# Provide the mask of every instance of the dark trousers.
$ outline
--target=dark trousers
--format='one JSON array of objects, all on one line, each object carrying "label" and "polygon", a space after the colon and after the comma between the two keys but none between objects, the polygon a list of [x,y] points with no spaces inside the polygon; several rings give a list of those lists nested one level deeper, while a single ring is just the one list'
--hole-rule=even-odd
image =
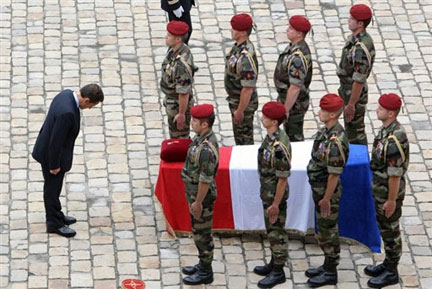
[{"label": "dark trousers", "polygon": [[190,13],[189,11],[185,11],[183,12],[181,17],[179,18],[176,17],[172,11],[168,11],[169,21],[175,20],[177,21],[181,21],[187,23],[189,27],[188,36],[186,40],[184,42],[187,46],[188,44],[188,42],[191,36],[192,30],[192,24],[191,20]]},{"label": "dark trousers", "polygon": [[43,194],[46,217],[46,223],[47,227],[54,228],[58,228],[64,226],[64,215],[62,211],[62,207],[59,199],[62,188],[63,181],[65,173],[61,171],[56,175],[51,174],[49,169],[42,167],[42,169],[44,180],[44,196]]}]

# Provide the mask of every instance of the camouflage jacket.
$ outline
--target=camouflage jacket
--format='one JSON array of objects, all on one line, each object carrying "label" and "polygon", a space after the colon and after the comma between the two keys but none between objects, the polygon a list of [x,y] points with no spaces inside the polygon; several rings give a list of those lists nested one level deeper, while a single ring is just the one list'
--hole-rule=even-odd
[{"label": "camouflage jacket", "polygon": [[210,188],[211,194],[216,195],[216,185],[214,179],[217,173],[219,158],[219,150],[216,137],[213,131],[210,131],[202,135],[196,135],[189,146],[186,159],[181,173],[181,177],[184,181],[186,194],[189,203],[194,202],[197,192],[199,182],[210,183]]},{"label": "camouflage jacket", "polygon": [[[291,146],[288,137],[283,129],[277,128],[279,129],[270,136],[268,134],[265,138],[258,151],[258,171],[260,178],[260,182],[261,186],[260,191],[262,200],[268,202],[272,202],[276,193],[276,188],[279,178],[287,178],[290,176],[291,162]],[[289,189],[287,185],[282,201],[288,199],[288,193]]]},{"label": "camouflage jacket", "polygon": [[161,89],[166,95],[174,98],[178,98],[178,94],[187,94],[192,95],[193,76],[195,68],[192,55],[188,46],[184,44],[175,52],[170,47],[162,64],[162,72],[161,79],[160,83]]},{"label": "camouflage jacket", "polygon": [[355,82],[366,83],[366,81],[371,72],[375,57],[375,49],[373,41],[369,34],[365,31],[364,31],[355,36],[351,34],[343,49],[341,59],[337,70],[337,74],[340,80],[341,85],[351,87],[354,80]]},{"label": "camouflage jacket", "polygon": [[279,56],[274,73],[274,83],[279,93],[286,93],[291,84],[301,87],[299,98],[308,94],[312,76],[312,62],[310,49],[306,42],[303,40],[294,45],[290,44],[286,48]]},{"label": "camouflage jacket", "polygon": [[[388,186],[388,178],[391,176],[401,177],[402,181],[404,181],[404,177],[408,167],[409,161],[409,144],[406,133],[400,123],[396,120],[389,125],[389,126],[381,128],[374,141],[371,157],[371,162],[370,166],[373,173],[373,180],[374,186],[381,185],[385,187]],[[399,193],[405,190],[405,186],[400,186]]]},{"label": "camouflage jacket", "polygon": [[[225,89],[228,95],[228,101],[233,104],[238,105],[242,87],[251,87],[255,88],[258,76],[258,62],[255,51],[254,45],[248,40],[240,44],[235,44],[226,57],[225,66],[225,74],[224,81]],[[256,88],[251,97],[251,103],[257,98]]]},{"label": "camouflage jacket", "polygon": [[349,143],[343,127],[342,127],[338,121],[332,128],[328,129],[324,127],[320,129],[315,136],[314,142],[311,155],[311,159],[307,167],[307,171],[310,182],[319,185],[326,186],[329,174],[342,174],[344,168],[348,159],[349,151]]}]

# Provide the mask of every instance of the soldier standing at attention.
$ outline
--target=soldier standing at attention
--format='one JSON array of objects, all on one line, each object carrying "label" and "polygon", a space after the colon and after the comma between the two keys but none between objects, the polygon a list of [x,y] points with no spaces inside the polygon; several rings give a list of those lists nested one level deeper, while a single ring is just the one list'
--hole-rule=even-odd
[{"label": "soldier standing at attention", "polygon": [[383,263],[376,266],[372,265],[365,266],[364,272],[368,275],[374,277],[367,282],[368,286],[374,288],[381,288],[390,285],[399,283],[399,278],[397,268],[402,252],[402,243],[399,222],[402,212],[402,205],[405,194],[405,174],[407,170],[409,161],[409,143],[404,129],[397,120],[401,105],[401,100],[398,95],[391,93],[389,94],[383,94],[379,99],[379,105],[376,111],[378,119],[382,121],[383,125],[374,141],[371,159],[371,169],[373,173],[373,184],[372,188],[375,204],[377,221],[384,244],[385,250],[385,259]]},{"label": "soldier standing at attention", "polygon": [[254,143],[253,134],[253,122],[254,114],[258,107],[258,98],[256,90],[256,85],[258,74],[258,64],[254,46],[248,38],[252,30],[253,24],[252,18],[247,14],[237,14],[231,18],[231,34],[236,43],[226,57],[224,85],[225,83],[225,89],[228,95],[227,99],[232,116],[233,130],[236,145],[251,145]]},{"label": "soldier standing at attention", "polygon": [[186,198],[189,205],[191,218],[193,238],[199,253],[199,263],[193,266],[187,266],[182,269],[183,274],[190,275],[184,278],[183,282],[188,285],[208,284],[213,282],[213,275],[212,266],[214,245],[211,232],[213,217],[213,206],[216,199],[216,189],[215,178],[218,167],[219,155],[219,151],[216,137],[212,129],[215,117],[212,105],[209,104],[195,105],[191,110],[192,119],[191,126],[196,135],[189,147],[186,160],[183,167],[181,175],[185,185]]},{"label": "soldier standing at attention", "polygon": [[369,24],[372,18],[372,12],[370,8],[363,4],[353,5],[350,11],[351,16],[348,21],[349,28],[352,32],[343,49],[340,63],[337,69],[337,74],[340,80],[339,94],[344,100],[345,105],[344,112],[345,129],[350,143],[368,145],[365,129],[364,117],[368,100],[368,87],[366,81],[371,72],[375,56],[375,50],[372,38],[366,31],[366,28]]},{"label": "soldier standing at attention", "polygon": [[166,44],[169,48],[166,56],[162,64],[162,72],[160,84],[162,92],[165,94],[164,103],[168,120],[170,138],[188,138],[190,131],[190,109],[193,104],[192,85],[195,68],[192,55],[188,46],[184,44],[184,38],[187,33],[189,28],[186,23],[179,21],[172,21],[167,24]]},{"label": "soldier standing at attention", "polygon": [[312,66],[311,53],[309,47],[305,41],[305,37],[311,27],[310,22],[305,17],[298,15],[290,17],[289,24],[287,31],[287,36],[291,43],[285,49],[279,56],[274,73],[274,81],[278,94],[278,102],[284,104],[287,112],[286,114],[287,120],[284,125],[285,131],[289,137],[290,141],[304,141],[303,128],[304,117],[309,106],[309,87],[312,77]]},{"label": "soldier standing at attention", "polygon": [[286,279],[283,268],[287,260],[288,252],[288,237],[285,228],[287,204],[289,189],[287,181],[290,174],[291,164],[291,148],[288,136],[279,126],[285,119],[286,110],[284,105],[274,100],[263,105],[261,121],[267,131],[267,135],[258,151],[258,172],[260,176],[260,194],[263,204],[266,229],[271,248],[272,255],[270,263],[263,266],[256,266],[253,271],[259,275],[267,277],[259,281],[258,287],[263,288],[271,288],[278,284],[284,283]]},{"label": "soldier standing at attention", "polygon": [[312,189],[315,206],[318,231],[318,238],[319,244],[324,253],[325,257],[324,264],[318,268],[311,268],[306,271],[305,275],[310,278],[307,283],[313,287],[318,287],[326,285],[333,285],[337,283],[337,272],[336,268],[339,262],[340,246],[338,227],[339,202],[342,192],[341,184],[339,178],[342,173],[348,158],[349,148],[349,143],[344,130],[338,120],[343,110],[343,102],[342,98],[335,94],[327,94],[321,98],[320,103],[319,120],[325,124],[316,134],[313,146],[311,159],[307,167],[307,171],[310,185]]}]

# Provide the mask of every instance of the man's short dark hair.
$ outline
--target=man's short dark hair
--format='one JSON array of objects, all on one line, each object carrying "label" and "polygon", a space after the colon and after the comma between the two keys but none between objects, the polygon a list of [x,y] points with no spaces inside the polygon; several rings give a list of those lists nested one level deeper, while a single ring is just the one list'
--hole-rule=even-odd
[{"label": "man's short dark hair", "polygon": [[286,116],[284,116],[282,117],[278,119],[277,118],[278,126],[282,124],[286,119]]},{"label": "man's short dark hair", "polygon": [[253,28],[251,27],[247,29],[246,32],[249,37],[251,33]]},{"label": "man's short dark hair", "polygon": [[184,43],[188,40],[189,33],[188,32],[186,33],[185,34],[181,36],[182,40],[183,44]]},{"label": "man's short dark hair", "polygon": [[362,21],[364,25],[364,28],[366,28],[370,23],[372,19],[373,18],[369,18],[369,19]]},{"label": "man's short dark hair", "polygon": [[104,98],[104,94],[101,88],[98,84],[92,83],[94,84],[88,84],[82,87],[80,90],[81,97],[90,99],[90,103],[96,103],[103,102]]},{"label": "man's short dark hair", "polygon": [[199,119],[200,123],[201,124],[205,122],[208,123],[209,128],[212,128],[213,125],[215,120],[215,114],[213,113],[207,118]]}]

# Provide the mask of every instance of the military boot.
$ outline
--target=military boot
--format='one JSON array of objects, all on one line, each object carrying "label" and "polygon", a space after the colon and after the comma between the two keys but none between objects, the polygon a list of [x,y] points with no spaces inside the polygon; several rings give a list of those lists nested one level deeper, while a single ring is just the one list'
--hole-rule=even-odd
[{"label": "military boot", "polygon": [[326,285],[334,285],[336,284],[338,279],[337,277],[337,273],[336,266],[324,266],[323,269],[322,273],[309,279],[307,282],[309,286],[314,287],[320,287]]},{"label": "military boot", "polygon": [[199,266],[198,270],[194,273],[192,275],[188,276],[183,279],[183,283],[189,285],[209,284],[213,282],[213,272],[211,267],[207,268],[206,268]]},{"label": "military boot", "polygon": [[305,271],[305,275],[310,278],[320,275],[324,270],[323,265],[317,268],[311,268]]},{"label": "military boot", "polygon": [[270,262],[267,264],[263,266],[256,266],[253,271],[255,272],[253,273],[263,276],[267,276],[272,270],[274,266],[274,261],[273,257],[272,257]]},{"label": "military boot", "polygon": [[269,274],[263,279],[258,282],[258,287],[261,288],[271,288],[279,284],[285,283],[286,281],[285,273],[283,269],[283,265],[274,264],[273,268]]},{"label": "military boot", "polygon": [[182,268],[182,272],[187,275],[191,275],[198,271],[200,267],[199,266],[201,265],[197,264],[193,266],[186,266]]},{"label": "military boot", "polygon": [[399,277],[397,268],[397,264],[386,264],[386,268],[385,269],[380,275],[369,280],[367,284],[369,287],[376,288],[380,288],[399,283]]},{"label": "military boot", "polygon": [[381,263],[381,264],[374,266],[376,265],[369,265],[364,268],[365,275],[366,274],[370,276],[375,277],[377,277],[378,276],[385,271],[386,267],[385,263]]}]

